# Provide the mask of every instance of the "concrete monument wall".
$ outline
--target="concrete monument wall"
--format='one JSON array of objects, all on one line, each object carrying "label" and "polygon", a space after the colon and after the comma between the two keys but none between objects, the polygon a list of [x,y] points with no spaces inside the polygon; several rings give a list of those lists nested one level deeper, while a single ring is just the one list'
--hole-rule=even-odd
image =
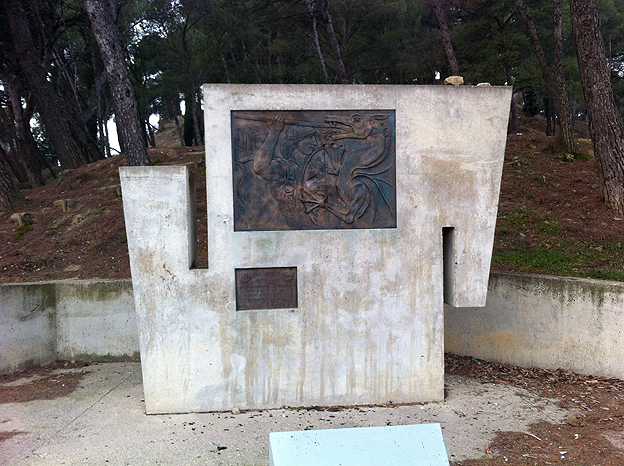
[{"label": "concrete monument wall", "polygon": [[[120,169],[132,276],[138,322],[147,413],[161,413],[322,405],[350,405],[395,402],[423,402],[443,399],[443,300],[454,306],[483,306],[485,302],[505,143],[511,88],[482,88],[427,86],[324,86],[208,85],[204,86],[209,268],[195,269],[194,186],[187,167],[124,167]],[[260,118],[260,130],[249,130],[244,139],[252,157],[233,160],[232,111],[292,111],[307,110],[325,111],[329,127],[333,111],[348,111],[356,122],[358,111],[380,111],[393,111],[396,138],[395,227],[349,229],[368,214],[368,203],[347,203],[347,209],[356,205],[356,221],[340,229],[286,229],[279,231],[235,231],[235,190],[246,182],[235,174],[239,163],[254,164],[249,178],[258,186],[272,175],[260,167],[262,147],[268,146],[272,135],[289,138],[282,125],[298,125],[284,117]],[[297,306],[284,309],[237,310],[236,269],[296,267]],[[359,138],[361,144],[374,146],[373,133],[353,131],[349,137],[342,126],[342,134],[330,137],[340,146]],[[264,189],[281,208],[264,216],[286,217],[279,196],[285,192],[277,176]],[[353,183],[354,170],[347,188],[325,185],[325,190],[338,189],[340,199],[371,187],[368,181]],[[330,216],[344,215],[318,199],[306,200],[306,211]],[[308,171],[307,186],[323,187]],[[349,149],[340,163],[344,168],[355,149]],[[279,155],[282,166],[291,165],[287,155]],[[326,159],[336,155],[335,149],[326,149]],[[380,132],[375,117],[365,117]],[[375,178],[370,170],[359,178]],[[318,129],[313,138],[320,145]]]}]

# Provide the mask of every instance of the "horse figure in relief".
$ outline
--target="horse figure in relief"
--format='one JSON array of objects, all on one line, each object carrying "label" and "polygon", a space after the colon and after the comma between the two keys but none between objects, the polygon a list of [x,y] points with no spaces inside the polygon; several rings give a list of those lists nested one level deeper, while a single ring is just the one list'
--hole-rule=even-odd
[{"label": "horse figure in relief", "polygon": [[304,172],[304,188],[301,200],[305,206],[305,210],[316,224],[322,216],[326,222],[327,218],[318,211],[323,208],[337,219],[351,226],[369,227],[374,224],[379,211],[385,211],[394,220],[394,210],[389,198],[388,190],[392,187],[384,175],[391,167],[392,161],[388,155],[391,141],[388,132],[388,114],[362,115],[356,112],[348,116],[326,114],[325,121],[331,128],[324,134],[328,144],[323,145],[323,150],[316,153],[309,159]]}]

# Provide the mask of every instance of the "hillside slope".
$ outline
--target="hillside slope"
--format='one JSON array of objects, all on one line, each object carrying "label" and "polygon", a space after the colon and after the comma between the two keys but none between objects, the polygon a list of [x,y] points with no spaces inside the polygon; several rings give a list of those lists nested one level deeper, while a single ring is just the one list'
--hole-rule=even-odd
[{"label": "hillside slope", "polygon": [[[508,137],[494,250],[493,270],[544,273],[624,280],[624,221],[610,214],[599,199],[597,171],[588,140],[579,140],[580,154],[570,161],[558,150],[555,138],[546,137],[540,130],[544,121],[535,118],[522,121],[522,134]],[[117,156],[78,169],[65,172],[44,187],[23,191],[28,198],[27,212],[33,214],[33,221],[19,228],[10,219],[10,213],[0,212],[0,281],[4,283],[66,279],[109,279],[130,278],[130,273],[121,199],[118,195],[118,167],[125,164],[124,156]],[[198,205],[198,249],[200,266],[207,263],[205,177],[202,147],[170,147],[177,139],[171,127],[158,134],[158,147],[148,150],[154,165],[188,164],[196,175]]]}]

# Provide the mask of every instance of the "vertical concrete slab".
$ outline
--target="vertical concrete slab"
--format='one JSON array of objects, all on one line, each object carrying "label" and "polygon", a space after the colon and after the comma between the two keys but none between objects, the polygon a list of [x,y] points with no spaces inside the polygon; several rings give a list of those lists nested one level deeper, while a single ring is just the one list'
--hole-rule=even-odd
[{"label": "vertical concrete slab", "polygon": [[449,462],[441,430],[440,424],[421,424],[415,425],[315,430],[271,433],[269,445],[270,466],[327,466],[331,465],[350,466],[377,466],[382,465],[405,466],[448,466]]},{"label": "vertical concrete slab", "polygon": [[127,235],[138,328],[147,413],[198,411],[202,405],[195,400],[198,388],[196,384],[210,374],[201,375],[193,372],[195,359],[211,366],[214,359],[205,353],[217,349],[212,344],[204,348],[190,345],[190,341],[194,334],[216,338],[213,307],[210,290],[212,284],[204,271],[190,269],[194,262],[193,251],[194,236],[192,216],[194,209],[191,175],[187,167],[129,167],[120,170]]},{"label": "vertical concrete slab", "polygon": [[55,284],[7,284],[0,286],[0,373],[13,372],[24,368],[46,364],[56,360]]},{"label": "vertical concrete slab", "polygon": [[[194,269],[192,181],[185,167],[123,167],[120,171],[139,331],[147,412],[160,413],[316,405],[433,401],[443,399],[443,227],[454,227],[450,266],[448,302],[456,306],[479,306],[485,303],[511,89],[403,86],[316,86],[206,85],[205,90],[209,269]],[[235,232],[233,226],[233,189],[230,111],[235,110],[307,110],[393,109],[396,113],[397,227],[384,229]],[[236,311],[235,268],[297,267],[299,305],[296,309]]]}]

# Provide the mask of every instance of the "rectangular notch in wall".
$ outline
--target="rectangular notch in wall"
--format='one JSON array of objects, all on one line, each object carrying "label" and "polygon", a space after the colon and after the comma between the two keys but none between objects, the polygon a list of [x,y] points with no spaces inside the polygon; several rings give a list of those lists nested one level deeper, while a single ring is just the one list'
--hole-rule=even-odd
[{"label": "rectangular notch in wall", "polygon": [[199,183],[197,182],[193,173],[189,167],[189,178],[188,207],[189,217],[188,221],[189,227],[189,269],[204,269],[208,267],[207,238],[207,219],[206,200],[205,175],[199,174]]},{"label": "rectangular notch in wall", "polygon": [[447,304],[452,305],[454,301],[455,285],[455,250],[454,243],[455,227],[445,227],[442,229],[443,243],[443,291],[444,303]]},{"label": "rectangular notch in wall", "polygon": [[192,269],[197,267],[197,209],[196,202],[195,181],[194,176],[190,169],[188,171],[188,184],[189,190],[187,198],[188,200],[188,233],[189,255],[189,268]]}]

